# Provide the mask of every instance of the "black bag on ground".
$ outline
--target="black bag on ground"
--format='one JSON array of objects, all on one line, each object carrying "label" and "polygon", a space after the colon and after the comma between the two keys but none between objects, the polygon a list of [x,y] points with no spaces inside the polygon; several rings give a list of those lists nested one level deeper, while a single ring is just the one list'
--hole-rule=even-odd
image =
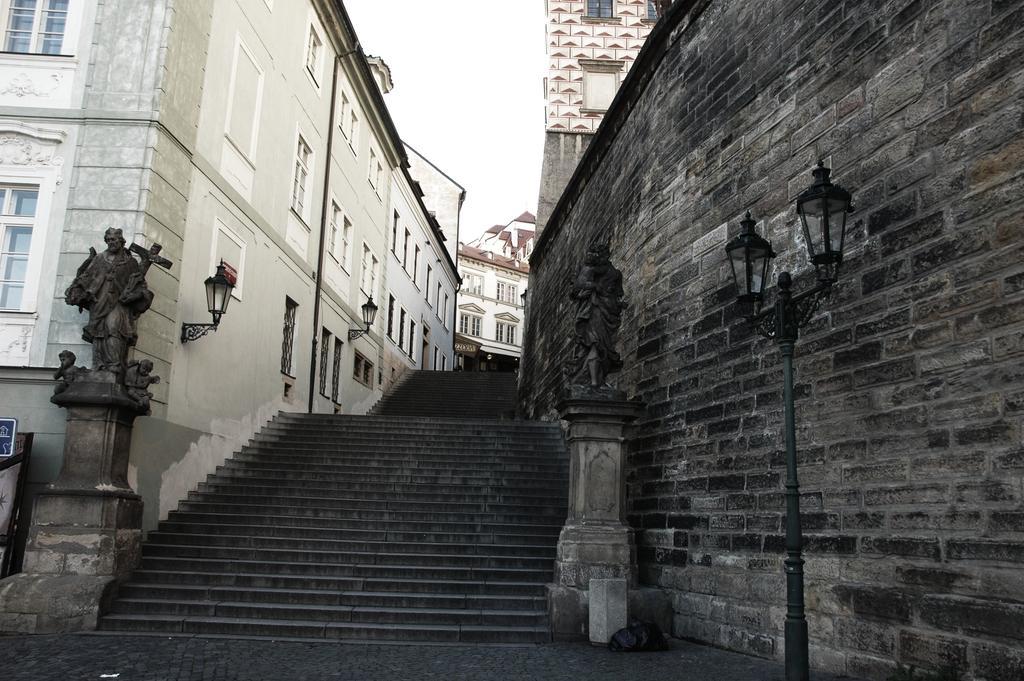
[{"label": "black bag on ground", "polygon": [[609,649],[613,651],[633,652],[652,651],[661,651],[668,650],[668,643],[660,629],[655,623],[648,623],[633,619],[625,628],[621,629],[614,634],[608,644]]}]

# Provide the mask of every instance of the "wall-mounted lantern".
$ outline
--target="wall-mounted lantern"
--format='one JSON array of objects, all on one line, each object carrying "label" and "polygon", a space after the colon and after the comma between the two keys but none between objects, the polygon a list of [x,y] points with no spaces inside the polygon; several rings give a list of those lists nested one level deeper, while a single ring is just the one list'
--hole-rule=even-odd
[{"label": "wall-mounted lantern", "polygon": [[349,340],[353,340],[367,334],[374,323],[378,309],[371,296],[367,300],[361,307],[363,321],[365,325],[365,329],[350,329],[348,333]]},{"label": "wall-mounted lantern", "polygon": [[213,319],[213,324],[193,323],[182,323],[181,342],[184,343],[195,340],[218,328],[221,317],[225,314],[231,298],[231,293],[235,285],[235,277],[228,273],[229,267],[222,260],[217,267],[216,273],[204,281],[209,311]]}]

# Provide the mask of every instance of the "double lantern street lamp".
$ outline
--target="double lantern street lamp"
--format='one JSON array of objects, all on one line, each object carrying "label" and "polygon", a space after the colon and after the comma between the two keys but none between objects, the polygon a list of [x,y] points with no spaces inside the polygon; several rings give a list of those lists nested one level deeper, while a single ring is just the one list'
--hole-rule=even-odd
[{"label": "double lantern street lamp", "polygon": [[749,212],[741,223],[741,232],[725,246],[739,294],[737,300],[743,308],[750,310],[747,321],[764,337],[777,340],[783,360],[787,480],[786,485],[786,558],[784,562],[787,587],[787,611],[785,623],[785,661],[787,681],[809,681],[808,631],[804,608],[803,560],[797,471],[793,390],[793,355],[799,329],[810,320],[822,299],[835,283],[842,262],[848,215],[852,210],[850,193],[829,180],[830,171],[820,160],[813,172],[814,183],[797,197],[796,206],[802,225],[809,258],[817,270],[818,282],[813,288],[795,296],[791,293],[792,277],[789,272],[780,272],[778,279],[778,295],[774,306],[761,310],[771,259],[775,256],[770,243],[755,232],[755,223]]},{"label": "double lantern street lamp", "polygon": [[215,273],[204,281],[209,311],[213,319],[213,324],[195,323],[183,323],[180,337],[181,343],[197,340],[211,331],[216,331],[221,318],[226,312],[236,280],[233,269],[228,275],[230,267],[221,261]]}]

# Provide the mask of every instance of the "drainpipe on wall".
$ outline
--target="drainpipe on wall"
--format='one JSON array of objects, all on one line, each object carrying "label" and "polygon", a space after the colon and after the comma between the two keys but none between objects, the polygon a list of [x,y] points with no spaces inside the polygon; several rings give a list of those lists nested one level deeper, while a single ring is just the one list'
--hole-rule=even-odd
[{"label": "drainpipe on wall", "polygon": [[330,181],[334,132],[337,84],[340,61],[344,54],[334,58],[333,65],[329,115],[323,191],[315,285],[313,325],[309,381],[308,414],[313,413],[318,355],[318,343],[320,335],[320,314],[323,280],[324,255],[330,196]]}]

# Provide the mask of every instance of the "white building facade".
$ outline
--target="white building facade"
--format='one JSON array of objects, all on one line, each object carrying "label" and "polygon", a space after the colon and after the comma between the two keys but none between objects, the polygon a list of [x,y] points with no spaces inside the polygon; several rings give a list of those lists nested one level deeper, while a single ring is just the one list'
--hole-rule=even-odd
[{"label": "white building facade", "polygon": [[[136,421],[131,480],[145,500],[147,529],[279,410],[363,413],[377,401],[389,383],[396,353],[386,334],[386,299],[395,288],[417,323],[416,351],[405,368],[421,368],[424,326],[429,326],[428,366],[454,364],[454,301],[459,282],[455,264],[407,169],[409,158],[382,99],[386,67],[366,59],[342,3],[326,0],[194,0],[190,2],[115,0],[40,0],[36,2],[0,2],[6,53],[0,55],[0,275],[0,416],[18,417],[22,431],[35,432],[30,490],[50,482],[60,470],[64,412],[48,402],[59,351],[76,351],[81,366],[91,364],[91,349],[80,339],[84,316],[63,302],[63,292],[90,247],[100,248],[106,227],[120,227],[130,242],[162,245],[171,269],[151,268],[147,279],[156,299],[141,320],[134,357],[151,359],[162,382],[154,386],[153,415]],[[181,323],[209,322],[203,282],[223,259],[239,273],[232,300],[216,332],[189,343],[180,341]],[[432,290],[412,292],[389,259],[395,210],[400,210],[422,251],[421,286],[429,251]],[[371,298],[380,310],[373,325],[365,330],[360,307]]]},{"label": "white building facade", "polygon": [[525,316],[524,299],[528,287],[529,267],[527,260],[533,244],[534,215],[525,213],[505,225],[496,225],[468,244],[460,243],[458,263],[463,285],[459,294],[456,345],[458,369],[468,371],[518,371],[521,355]]}]

